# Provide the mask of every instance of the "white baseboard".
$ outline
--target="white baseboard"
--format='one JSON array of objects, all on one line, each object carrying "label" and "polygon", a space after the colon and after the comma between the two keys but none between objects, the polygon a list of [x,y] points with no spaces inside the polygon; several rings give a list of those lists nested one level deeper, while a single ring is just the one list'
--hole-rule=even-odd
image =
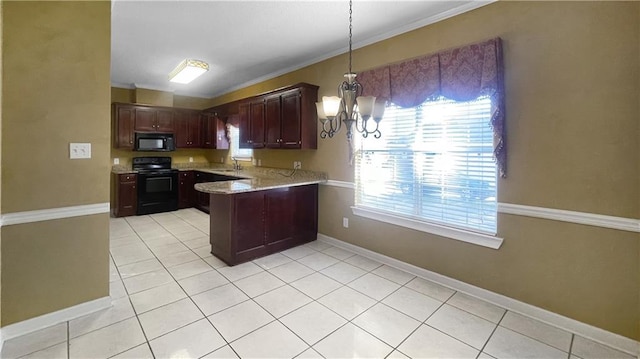
[{"label": "white baseboard", "polygon": [[104,297],[46,314],[0,328],[0,350],[4,341],[61,323],[67,321],[107,308],[111,306],[111,297]]},{"label": "white baseboard", "polygon": [[470,295],[494,304],[514,312],[536,319],[540,321],[622,351],[631,355],[640,356],[640,342],[578,321],[520,301],[490,291],[401,261],[373,251],[319,233],[317,237],[319,241],[347,250],[426,279],[433,281],[450,288]]}]

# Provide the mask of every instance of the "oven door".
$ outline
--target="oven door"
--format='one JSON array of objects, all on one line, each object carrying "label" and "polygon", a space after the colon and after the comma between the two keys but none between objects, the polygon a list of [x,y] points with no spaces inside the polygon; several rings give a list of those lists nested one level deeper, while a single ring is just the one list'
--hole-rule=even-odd
[{"label": "oven door", "polygon": [[138,175],[138,206],[137,213],[138,215],[178,210],[178,171],[169,173],[165,172],[140,172]]}]

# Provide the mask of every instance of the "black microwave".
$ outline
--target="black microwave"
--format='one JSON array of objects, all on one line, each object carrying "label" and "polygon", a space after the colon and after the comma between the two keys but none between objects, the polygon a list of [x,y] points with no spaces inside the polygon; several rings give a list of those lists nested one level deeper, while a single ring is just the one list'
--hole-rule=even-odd
[{"label": "black microwave", "polygon": [[135,139],[134,150],[139,151],[174,151],[175,149],[174,135],[166,133],[141,133],[135,132]]}]

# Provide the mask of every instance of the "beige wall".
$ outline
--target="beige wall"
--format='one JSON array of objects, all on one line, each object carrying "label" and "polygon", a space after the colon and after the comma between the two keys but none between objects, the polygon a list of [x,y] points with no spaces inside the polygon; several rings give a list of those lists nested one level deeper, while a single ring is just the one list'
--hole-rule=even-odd
[{"label": "beige wall", "polygon": [[171,107],[173,106],[173,93],[155,90],[146,89],[142,88],[136,88],[134,91],[134,102],[140,104]]},{"label": "beige wall", "polygon": [[109,230],[109,215],[100,214],[96,215],[7,226],[2,228],[2,284],[3,288],[2,303],[2,326],[10,324],[107,296],[109,295],[109,243],[106,237]]},{"label": "beige wall", "polygon": [[[7,213],[109,202],[110,98],[110,2],[3,2],[3,28],[2,41],[3,67],[1,165],[1,213]],[[2,227],[2,326],[83,302],[108,295],[108,213],[96,215]],[[91,142],[92,159],[69,160],[69,142]]]},{"label": "beige wall", "polygon": [[[639,168],[640,112],[638,101],[640,90],[640,2],[498,2],[470,12],[354,51],[354,69],[361,70],[498,36],[504,40],[507,134],[509,149],[508,178],[499,180],[499,202],[563,209],[631,218],[640,218]],[[639,235],[634,233],[511,215],[499,215],[498,234],[506,239],[501,250],[494,250],[352,216],[353,192],[344,188],[322,187],[320,195],[320,232],[410,263],[634,339],[640,339],[640,302]],[[255,151],[265,166],[289,167],[293,160],[303,160],[303,168],[329,172],[331,179],[353,181],[353,168],[349,166],[345,140],[342,134],[333,139],[319,141],[318,151]],[[214,99],[212,104],[220,104],[298,82],[309,82],[320,86],[319,96],[333,94],[348,64],[344,55]],[[350,217],[350,229],[341,228],[342,217]]]}]

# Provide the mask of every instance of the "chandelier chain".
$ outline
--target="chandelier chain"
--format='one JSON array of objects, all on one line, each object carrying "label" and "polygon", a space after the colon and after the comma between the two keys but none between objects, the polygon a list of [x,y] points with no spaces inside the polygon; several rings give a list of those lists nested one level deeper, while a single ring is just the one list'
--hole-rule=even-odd
[{"label": "chandelier chain", "polygon": [[350,0],[349,5],[349,73],[352,73],[352,1]]}]

